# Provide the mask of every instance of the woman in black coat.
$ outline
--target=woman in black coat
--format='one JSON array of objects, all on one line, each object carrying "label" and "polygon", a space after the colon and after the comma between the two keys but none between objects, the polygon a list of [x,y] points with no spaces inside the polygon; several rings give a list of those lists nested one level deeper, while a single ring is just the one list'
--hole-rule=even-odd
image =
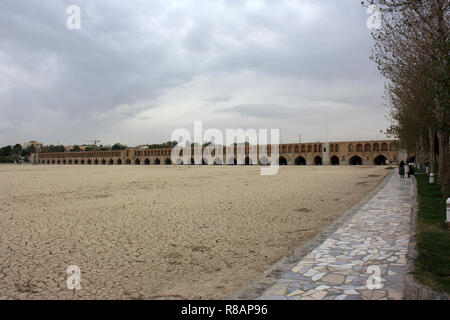
[{"label": "woman in black coat", "polygon": [[401,178],[404,178],[405,172],[405,164],[403,160],[402,160],[399,165],[399,174]]}]

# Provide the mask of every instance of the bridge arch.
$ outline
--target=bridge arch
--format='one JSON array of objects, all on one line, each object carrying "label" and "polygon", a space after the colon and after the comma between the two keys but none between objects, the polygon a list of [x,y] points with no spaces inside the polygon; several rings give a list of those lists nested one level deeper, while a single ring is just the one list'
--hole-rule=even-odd
[{"label": "bridge arch", "polygon": [[380,154],[381,155],[376,156],[373,161],[374,165],[385,165],[387,160],[387,158],[385,156]]},{"label": "bridge arch", "polygon": [[125,161],[126,165],[131,165],[131,160],[130,159],[126,159],[126,163]]},{"label": "bridge arch", "polygon": [[117,165],[122,165],[122,160],[120,159],[117,160]]},{"label": "bridge arch", "polygon": [[80,162],[80,164],[84,165],[85,164],[85,160],[83,158]]},{"label": "bridge arch", "polygon": [[157,157],[154,161],[154,165],[160,165],[161,163],[160,159],[158,158]]},{"label": "bridge arch", "polygon": [[301,156],[297,157],[295,160],[295,164],[298,165],[306,165],[306,159]]},{"label": "bridge arch", "polygon": [[112,159],[110,159],[108,164],[111,165],[115,164],[114,163],[114,160]]},{"label": "bridge arch", "polygon": [[314,159],[314,164],[317,165],[322,165],[322,157],[318,156],[317,155]]},{"label": "bridge arch", "polygon": [[222,164],[222,159],[218,158],[215,158],[214,163],[214,165],[222,165],[223,163]]},{"label": "bridge arch", "polygon": [[339,158],[335,155],[330,158],[330,163],[333,165],[339,165],[340,163]]},{"label": "bridge arch", "polygon": [[98,165],[99,163],[98,159],[95,159],[94,162],[95,165]]},{"label": "bridge arch", "polygon": [[104,159],[103,158],[101,162],[103,166],[104,165],[106,164],[106,160]]},{"label": "bridge arch", "polygon": [[167,158],[166,160],[165,158],[165,165],[171,165],[172,163],[171,159]]},{"label": "bridge arch", "polygon": [[146,165],[150,165],[150,161],[147,157],[144,161],[145,166]]},{"label": "bridge arch", "polygon": [[282,156],[280,156],[278,160],[280,166],[283,165],[287,165],[288,163],[286,158]]},{"label": "bridge arch", "polygon": [[88,159],[87,164],[89,165],[93,164],[92,163],[91,159]]},{"label": "bridge arch", "polygon": [[349,160],[349,164],[352,165],[362,165],[362,158],[356,155],[352,156]]},{"label": "bridge arch", "polygon": [[136,160],[135,158],[134,164],[136,165],[140,165],[140,160],[138,157]]}]

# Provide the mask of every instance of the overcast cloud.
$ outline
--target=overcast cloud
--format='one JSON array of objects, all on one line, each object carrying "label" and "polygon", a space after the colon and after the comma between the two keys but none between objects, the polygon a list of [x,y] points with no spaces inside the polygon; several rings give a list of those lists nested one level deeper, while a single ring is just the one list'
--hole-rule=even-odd
[{"label": "overcast cloud", "polygon": [[[371,45],[370,32],[365,25],[368,15],[358,0],[178,0],[121,0],[59,1],[1,0],[0,5],[0,145],[36,140],[49,144],[83,144],[85,139],[100,138],[102,144],[123,143],[131,145],[168,141],[174,129],[182,127],[192,130],[194,120],[204,120],[203,128],[282,128],[283,142],[296,142],[300,133],[305,141],[317,141],[326,139],[335,140],[384,138],[378,131],[387,127],[386,109],[383,105],[383,81],[369,57]],[[81,30],[70,30],[66,28],[67,8],[71,3],[81,7]]]}]

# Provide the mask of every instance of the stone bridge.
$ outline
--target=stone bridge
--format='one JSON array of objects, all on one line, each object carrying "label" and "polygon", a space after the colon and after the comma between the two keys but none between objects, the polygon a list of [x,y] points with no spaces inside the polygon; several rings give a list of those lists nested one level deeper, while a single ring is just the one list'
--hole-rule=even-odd
[{"label": "stone bridge", "polygon": [[[269,164],[268,155],[270,156],[271,146],[252,146],[215,147],[223,148],[222,155],[215,155],[214,150],[210,153],[212,157],[194,160],[194,156],[189,161],[183,161],[183,153],[179,152],[179,156],[173,164],[170,148],[153,149],[129,148],[123,150],[49,153],[38,153],[34,158],[36,163],[45,164],[72,165],[168,165],[175,164],[179,165],[188,162],[187,164],[214,164],[219,165],[223,164],[232,165],[239,163],[249,165],[256,164],[265,165]],[[328,142],[283,144],[279,145],[279,165],[285,165],[374,165],[397,164],[401,156],[397,142],[393,140],[377,140],[374,141]],[[194,155],[194,147],[190,153]]]}]

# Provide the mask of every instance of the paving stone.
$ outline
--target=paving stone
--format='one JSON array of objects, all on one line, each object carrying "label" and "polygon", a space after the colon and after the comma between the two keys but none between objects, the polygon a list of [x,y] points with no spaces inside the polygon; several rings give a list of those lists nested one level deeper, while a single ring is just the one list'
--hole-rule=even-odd
[{"label": "paving stone", "polygon": [[[282,276],[273,287],[266,291],[262,297],[277,297],[282,294],[285,298],[299,297],[297,299],[334,299],[338,300],[349,299],[402,299],[403,284],[402,279],[407,269],[406,260],[410,236],[410,215],[414,194],[414,183],[410,180],[401,179],[394,173],[385,185],[379,190],[377,194],[364,205],[351,217],[317,247],[297,262],[296,266]],[[370,267],[378,267],[380,272],[382,290],[368,290],[366,283],[371,275],[367,272]]]},{"label": "paving stone", "polygon": [[345,276],[340,274],[326,274],[321,280],[322,282],[334,284],[343,284],[345,280]]}]

